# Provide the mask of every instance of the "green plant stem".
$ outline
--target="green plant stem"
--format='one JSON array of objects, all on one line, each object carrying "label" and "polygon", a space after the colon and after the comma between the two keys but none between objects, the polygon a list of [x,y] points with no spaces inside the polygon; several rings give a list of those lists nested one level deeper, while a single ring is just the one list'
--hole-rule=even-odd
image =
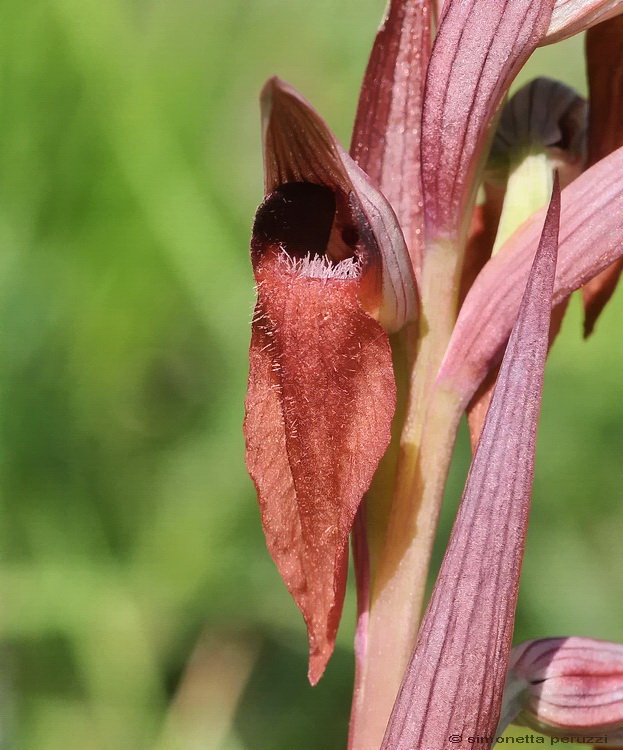
[{"label": "green plant stem", "polygon": [[[457,431],[464,404],[460,394],[436,383],[436,377],[456,320],[462,253],[457,251],[462,242],[437,242],[428,249],[423,270],[421,289],[422,316],[418,332],[419,348],[412,368],[393,491],[386,472],[375,494],[381,489],[392,498],[389,515],[382,527],[372,522],[371,592],[366,655],[359,666],[356,716],[351,729],[350,747],[354,750],[376,750],[381,744],[387,723],[416,639],[424,603],[430,558]],[[545,203],[551,189],[552,169],[543,150],[529,149],[519,152],[512,162],[496,244],[497,248],[535,210]],[[385,541],[377,548],[379,537]],[[384,502],[380,502],[382,516]]]},{"label": "green plant stem", "polygon": [[512,155],[504,202],[492,255],[496,254],[506,241],[522,223],[541,207],[548,204],[553,185],[553,170],[545,151],[535,146],[531,148],[522,149]]},{"label": "green plant stem", "polygon": [[438,517],[462,408],[459,395],[436,386],[435,379],[455,322],[460,265],[453,244],[445,243],[432,248],[423,272],[421,296],[423,314],[419,329],[420,345],[411,375],[405,423],[402,434],[392,502],[385,540],[374,569],[365,658],[361,667],[361,683],[356,723],[351,728],[350,747],[354,750],[378,750],[417,635],[424,599],[427,575]]}]

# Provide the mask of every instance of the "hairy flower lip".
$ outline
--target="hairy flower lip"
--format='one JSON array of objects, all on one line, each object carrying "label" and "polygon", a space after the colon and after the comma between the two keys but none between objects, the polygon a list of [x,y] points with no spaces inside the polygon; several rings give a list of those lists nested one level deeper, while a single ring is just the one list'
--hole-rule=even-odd
[{"label": "hairy flower lip", "polygon": [[[392,208],[387,200],[339,143],[325,122],[304,98],[285,82],[273,76],[266,84],[261,95],[264,149],[265,187],[268,202],[275,191],[283,191],[285,185],[310,184],[332,191],[336,206],[333,230],[330,234],[329,257],[337,263],[347,257],[356,257],[361,260],[363,282],[359,299],[367,313],[379,321],[388,332],[394,332],[417,318],[418,310],[417,290],[413,270],[400,226]],[[257,257],[261,243],[262,222],[266,219],[264,203],[258,211],[252,244],[252,257]]]},{"label": "hairy flower lip", "polygon": [[266,197],[257,212],[251,242],[251,258],[259,296],[253,321],[245,425],[247,467],[256,486],[267,545],[283,579],[306,621],[309,644],[309,680],[313,685],[320,679],[333,649],[344,598],[347,570],[347,543],[358,506],[389,443],[396,398],[396,391],[388,333],[413,319],[417,311],[416,288],[402,233],[390,205],[343,149],[319,115],[288,85],[273,77],[262,94]]},{"label": "hairy flower lip", "polygon": [[307,626],[310,652],[309,678],[312,685],[318,681],[332,652],[343,602],[347,572],[347,543],[356,510],[388,445],[395,402],[395,386],[388,337],[379,324],[363,311],[358,300],[359,279],[300,274],[278,247],[266,251],[255,268],[258,298],[252,329],[249,382],[245,415],[246,462],[257,489],[267,546],[289,590],[303,614]]}]

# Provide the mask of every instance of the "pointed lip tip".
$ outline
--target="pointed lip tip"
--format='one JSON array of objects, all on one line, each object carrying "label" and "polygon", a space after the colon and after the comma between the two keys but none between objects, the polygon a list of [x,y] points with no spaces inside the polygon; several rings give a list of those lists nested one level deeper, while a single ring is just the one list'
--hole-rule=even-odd
[{"label": "pointed lip tip", "polygon": [[308,669],[308,680],[311,687],[315,687],[318,683],[322,675],[323,674],[317,674],[310,669],[309,671]]},{"label": "pointed lip tip", "polygon": [[316,686],[322,677],[325,671],[326,667],[326,660],[323,664],[318,664],[310,663],[307,676],[309,682],[312,687]]},{"label": "pointed lip tip", "polygon": [[310,649],[307,675],[309,683],[312,687],[318,684],[325,672],[330,658],[334,649],[326,644],[319,649]]}]

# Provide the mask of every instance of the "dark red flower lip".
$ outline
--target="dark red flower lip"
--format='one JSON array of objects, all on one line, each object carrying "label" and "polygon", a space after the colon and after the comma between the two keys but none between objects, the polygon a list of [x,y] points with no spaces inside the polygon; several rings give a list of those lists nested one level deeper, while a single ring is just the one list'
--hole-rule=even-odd
[{"label": "dark red flower lip", "polygon": [[307,625],[310,653],[309,680],[317,683],[332,652],[343,602],[347,570],[347,542],[358,506],[389,443],[396,393],[388,331],[396,331],[417,315],[417,296],[413,273],[400,227],[388,202],[339,144],[324,121],[292,88],[275,78],[269,81],[262,95],[266,196],[256,215],[251,244],[251,257],[257,284],[258,299],[253,322],[245,426],[248,469],[256,485],[267,546]]}]

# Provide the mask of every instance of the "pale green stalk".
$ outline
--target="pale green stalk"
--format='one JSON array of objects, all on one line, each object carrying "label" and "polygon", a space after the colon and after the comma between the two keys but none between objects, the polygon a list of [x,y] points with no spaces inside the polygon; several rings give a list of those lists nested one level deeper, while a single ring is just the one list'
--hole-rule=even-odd
[{"label": "pale green stalk", "polygon": [[357,723],[353,728],[350,746],[355,750],[379,750],[386,725],[417,635],[424,598],[428,567],[442,498],[458,424],[462,409],[458,395],[435,387],[435,379],[455,322],[457,293],[460,268],[454,247],[448,243],[438,245],[430,254],[424,267],[421,292],[423,316],[420,325],[420,346],[411,376],[405,423],[402,434],[391,510],[384,544],[379,553],[373,580],[368,635],[369,649],[362,670],[361,701]]},{"label": "pale green stalk", "polygon": [[[421,284],[421,318],[419,332],[419,348],[411,372],[405,420],[401,438],[389,518],[383,534],[384,544],[374,552],[371,600],[368,629],[368,652],[361,668],[361,684],[356,725],[352,727],[350,746],[353,750],[377,750],[381,743],[389,717],[416,639],[424,603],[430,558],[457,431],[464,404],[461,394],[437,384],[435,380],[456,320],[457,300],[463,253],[456,250],[462,242],[436,242],[427,253]],[[522,149],[511,162],[507,187],[496,243],[500,247],[521,223],[548,201],[553,176],[550,162],[542,149]]]},{"label": "pale green stalk", "polygon": [[515,230],[537,210],[548,203],[553,184],[553,172],[551,164],[545,152],[542,148],[535,147],[523,149],[511,157],[511,163],[504,202],[492,255],[495,255]]}]

